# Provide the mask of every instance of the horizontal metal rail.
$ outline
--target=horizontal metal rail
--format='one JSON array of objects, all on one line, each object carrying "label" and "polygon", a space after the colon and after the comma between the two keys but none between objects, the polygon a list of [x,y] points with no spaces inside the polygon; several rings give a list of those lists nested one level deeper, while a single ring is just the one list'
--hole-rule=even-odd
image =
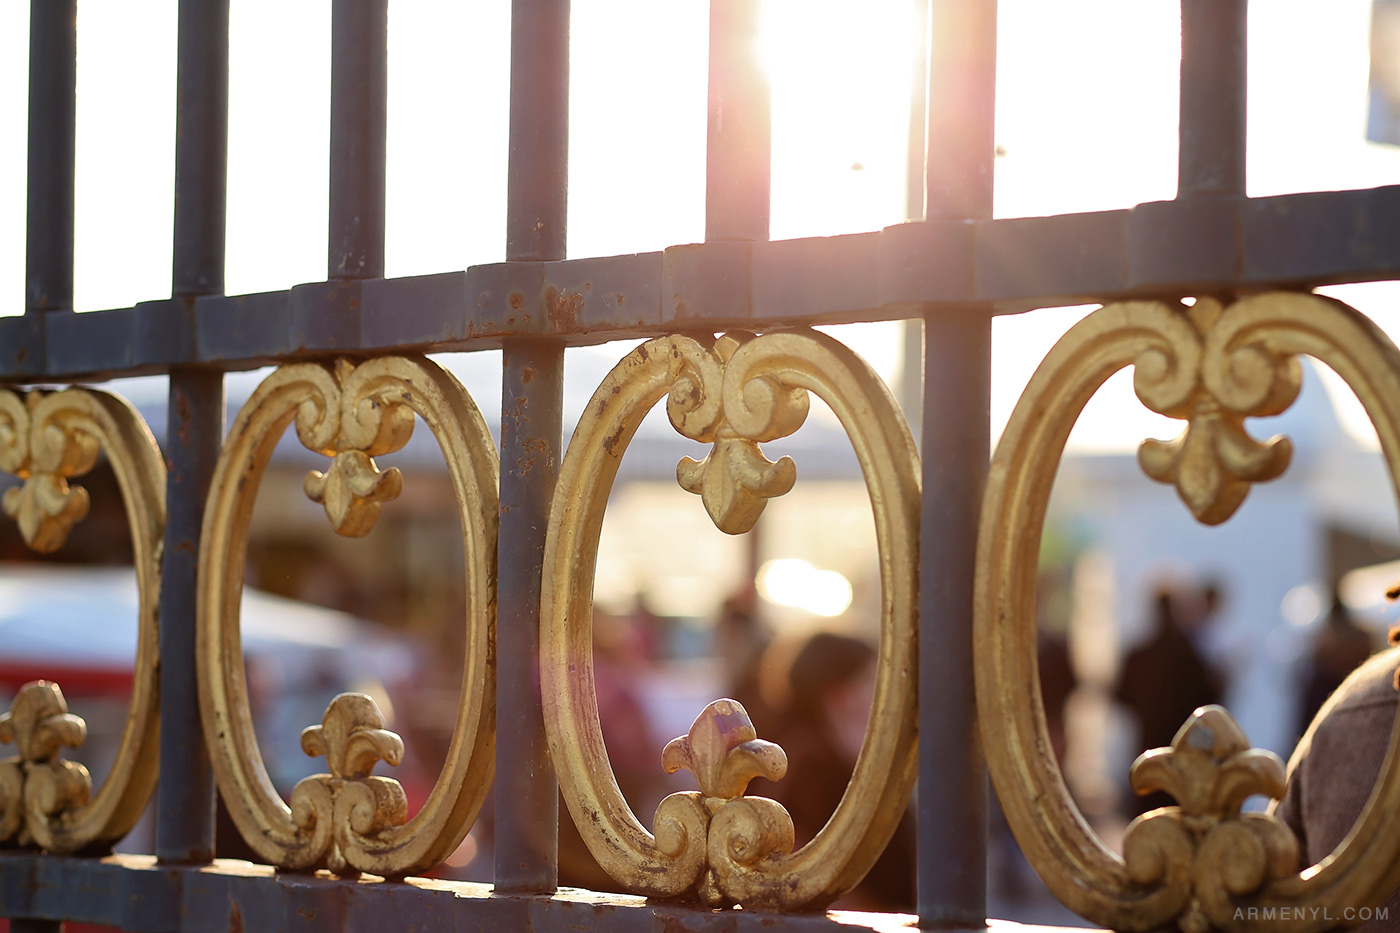
[{"label": "horizontal metal rail", "polygon": [[[397,883],[376,879],[346,880],[320,875],[277,874],[272,868],[223,858],[201,868],[159,865],[149,856],[114,856],[102,859],[26,854],[0,854],[0,915],[106,924],[141,933],[178,929],[198,933],[224,933],[229,930],[341,930],[351,933],[405,928],[411,921],[420,929],[522,930],[543,929],[634,933],[683,929],[695,933],[757,933],[775,928],[773,914],[738,911],[698,911],[649,901],[642,897],[563,889],[555,895],[531,896],[494,895],[491,885],[418,879]],[[911,929],[913,916],[834,911],[829,914],[792,915],[781,918],[782,928],[797,933],[832,933],[863,930],[890,931]],[[1017,926],[1026,933],[1037,928]]]},{"label": "horizontal metal rail", "polygon": [[390,348],[441,351],[495,348],[508,336],[551,336],[573,346],[688,329],[759,328],[906,318],[950,306],[984,303],[994,314],[1147,295],[1207,293],[1222,288],[1299,287],[1400,278],[1400,186],[1258,198],[1195,198],[1143,204],[1131,209],[1044,217],[907,223],[871,233],[765,242],[716,241],[639,254],[545,262],[502,262],[432,275],[305,284],[283,291],[237,296],[197,296],[142,303],[133,308],[80,313],[61,312],[0,319],[0,379],[13,382],[60,381],[162,372],[175,365],[210,364],[232,370],[314,355],[379,352]]}]

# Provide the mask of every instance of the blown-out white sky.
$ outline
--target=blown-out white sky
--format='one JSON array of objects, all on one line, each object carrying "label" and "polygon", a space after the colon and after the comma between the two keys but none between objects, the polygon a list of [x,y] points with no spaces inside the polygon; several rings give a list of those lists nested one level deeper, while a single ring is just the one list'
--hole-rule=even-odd
[{"label": "blown-out white sky", "polygon": [[[1174,196],[1179,46],[1178,0],[1000,0],[996,214],[1018,216],[1121,207]],[[706,3],[701,0],[577,0],[573,3],[569,254],[580,257],[647,250],[703,238]],[[770,0],[763,51],[774,89],[772,237],[781,238],[878,229],[903,218],[910,0]],[[396,0],[391,4],[387,268],[393,276],[448,270],[503,259],[507,141],[509,4]],[[83,0],[79,8],[78,140],[75,304],[80,311],[119,307],[169,294],[174,140],[175,0],[106,4]],[[330,5],[328,0],[233,0],[227,289],[235,295],[325,278]],[[1263,0],[1251,4],[1249,190],[1252,196],[1400,183],[1400,149],[1364,142],[1369,0]],[[997,431],[1049,343],[1088,309],[1048,310],[999,320],[995,326],[993,420]],[[22,312],[25,202],[23,129],[0,148],[0,313]],[[1092,402],[1071,443],[1082,449],[1122,448],[1176,431],[1136,403],[1126,378],[1117,378]],[[28,4],[0,4],[0,126],[25,127]],[[898,325],[869,325],[845,330],[845,337],[890,377],[898,370]],[[1337,291],[1400,334],[1400,293],[1389,283]]]}]

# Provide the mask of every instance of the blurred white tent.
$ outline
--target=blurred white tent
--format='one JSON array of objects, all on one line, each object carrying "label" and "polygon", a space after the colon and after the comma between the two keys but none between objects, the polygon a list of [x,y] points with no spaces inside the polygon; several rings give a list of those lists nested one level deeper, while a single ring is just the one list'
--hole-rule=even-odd
[{"label": "blurred white tent", "polygon": [[[138,595],[132,568],[28,564],[0,564],[0,676],[0,688],[10,692],[29,680],[41,678],[57,681],[68,693],[104,692],[128,686],[135,655]],[[278,597],[245,586],[241,611],[241,628],[245,655],[253,665],[277,667],[278,679],[292,682],[322,671],[345,683],[368,678],[386,684],[411,676],[416,666],[414,649],[403,637],[344,613]]]}]

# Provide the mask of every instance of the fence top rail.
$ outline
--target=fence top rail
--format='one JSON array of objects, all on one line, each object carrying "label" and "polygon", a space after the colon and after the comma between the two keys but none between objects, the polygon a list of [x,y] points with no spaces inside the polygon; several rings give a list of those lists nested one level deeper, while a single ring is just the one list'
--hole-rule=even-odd
[{"label": "fence top rail", "polygon": [[753,329],[894,319],[974,305],[996,313],[1148,295],[1190,295],[1242,288],[1293,287],[1400,278],[1400,185],[1373,189],[1295,194],[1265,198],[1215,197],[1144,203],[1132,209],[1041,217],[907,223],[876,232],[769,242],[709,242],[638,254],[541,262],[505,262],[413,277],[311,283],[272,293],[164,299],[97,313],[48,312],[0,319],[0,379],[14,383],[60,381],[162,372],[176,366],[207,365],[230,370],[329,354],[366,354],[398,349],[442,351],[494,348],[507,336],[542,336],[577,345],[691,329]]},{"label": "fence top rail", "polygon": [[[196,933],[243,929],[319,928],[353,931],[427,926],[436,929],[513,930],[555,928],[585,931],[652,933],[683,926],[698,933],[756,933],[773,928],[774,914],[736,910],[696,911],[631,895],[605,894],[565,888],[552,895],[526,896],[495,895],[490,885],[425,879],[391,882],[368,875],[355,879],[277,873],[272,867],[223,858],[203,866],[158,865],[152,856],[115,855],[100,859],[3,852],[0,856],[0,877],[34,882],[0,885],[0,913],[15,916],[116,925],[138,933],[179,928]],[[911,915],[836,911],[783,916],[783,928],[798,933],[836,933],[840,931],[886,933],[911,929]],[[1048,933],[1053,928],[989,921],[991,933]],[[88,896],[74,901],[70,892],[82,889]]]}]

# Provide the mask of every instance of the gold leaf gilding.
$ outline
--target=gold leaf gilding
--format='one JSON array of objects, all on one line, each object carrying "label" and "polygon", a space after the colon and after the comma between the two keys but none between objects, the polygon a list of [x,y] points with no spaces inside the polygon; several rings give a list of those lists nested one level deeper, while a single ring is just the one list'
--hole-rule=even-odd
[{"label": "gold leaf gilding", "polygon": [[70,712],[58,684],[40,680],[25,684],[13,700],[10,711],[0,716],[0,742],[14,742],[20,753],[19,757],[0,761],[0,844],[8,843],[21,846],[43,844],[50,839],[49,824],[88,804],[91,796],[91,779],[83,765],[57,757],[63,747],[79,748],[87,736],[86,723]]},{"label": "gold leaf gilding", "polygon": [[[396,877],[427,872],[454,852],[466,836],[486,796],[494,766],[494,647],[498,462],[494,441],[471,397],[450,372],[422,357],[391,356],[353,362],[287,364],[270,374],[253,393],[232,426],[215,471],[201,535],[197,630],[201,721],[218,785],[235,827],[260,859],[291,871],[324,866],[345,875],[360,872]],[[398,470],[378,470],[372,458],[399,449],[410,439],[417,417],[428,425],[443,452],[462,529],[466,585],[463,685],[446,760],[424,804],[409,819],[403,790],[396,781],[370,773],[378,760],[398,764],[404,749],[367,696],[343,695],[332,701],[321,724],[305,730],[302,747],[311,755],[325,755],[329,772],[301,781],[286,802],[274,791],[253,730],[239,628],[239,607],[249,524],[258,485],[273,450],[290,422],[306,448],[333,458],[328,470],[307,477],[306,492],[324,505],[333,528],[342,535],[365,535],[373,526],[381,504],[397,496],[402,483]]]},{"label": "gold leaf gilding", "polygon": [[[809,406],[806,389],[784,383],[779,375],[765,374],[746,382],[739,366],[731,374],[728,365],[740,348],[754,339],[750,334],[727,335],[716,341],[702,364],[686,367],[673,382],[668,409],[673,424],[682,435],[714,446],[711,452],[700,462],[686,456],[677,465],[677,479],[682,488],[699,496],[716,527],[729,534],[742,534],[752,529],[770,499],[789,493],[796,480],[796,465],[789,456],[772,462],[764,456],[758,442],[780,438],[795,432],[804,422]],[[747,415],[737,428],[729,413],[738,410]]]},{"label": "gold leaf gilding", "polygon": [[374,766],[380,760],[396,766],[401,762],[404,749],[401,737],[385,728],[385,719],[369,695],[348,693],[333,698],[320,725],[307,727],[300,738],[304,752],[313,757],[325,757],[331,773],[312,775],[299,782],[290,797],[294,823],[311,838],[292,867],[311,868],[323,864],[337,874],[354,875],[363,869],[356,856],[360,848],[356,836],[375,836],[390,828],[402,826],[407,818],[407,801],[401,785],[392,779],[370,776]]},{"label": "gold leaf gilding", "polygon": [[89,513],[88,490],[67,481],[91,470],[103,452],[120,489],[130,532],[139,597],[132,688],[119,741],[103,782],[95,792],[83,765],[56,757],[60,746],[77,747],[85,733],[82,720],[69,714],[58,686],[41,680],[24,686],[0,729],[19,743],[22,756],[0,766],[0,809],[5,811],[0,837],[53,852],[99,851],[126,835],[141,817],[154,789],[158,764],[159,688],[157,615],[165,512],[165,463],[148,427],[130,404],[114,395],[78,387],[54,391],[0,389],[0,468],[23,479],[23,485],[6,490],[0,508],[15,520],[28,547],[47,554],[63,547],[73,526]]},{"label": "gold leaf gilding", "polygon": [[[816,909],[830,903],[861,880],[887,843],[905,809],[915,774],[916,716],[915,669],[920,470],[912,436],[886,386],[861,358],[825,334],[802,330],[761,335],[734,334],[714,341],[679,335],[649,340],[624,357],[596,390],[568,446],[552,502],[542,585],[540,671],[547,738],[561,791],[578,830],[601,867],[629,890],[649,896],[768,910]],[[660,803],[648,832],[622,797],[606,757],[594,689],[591,628],[594,561],[606,507],[624,450],[648,411],[664,398],[672,425],[683,435],[714,447],[704,461],[682,460],[677,475],[683,487],[699,495],[720,530],[738,534],[753,526],[767,499],[790,489],[796,472],[790,460],[768,461],[758,444],[795,432],[807,414],[810,392],[826,402],[846,430],[871,491],[881,572],[880,652],[868,735],[849,785],[831,818],[809,843],[794,851],[792,819],[776,801],[743,795],[752,777],[779,777],[787,766],[782,748],[758,739],[743,707],[729,699],[712,703],[687,733],[664,747],[663,767],[695,772],[701,791],[669,795]]]},{"label": "gold leaf gilding", "polygon": [[1291,446],[1283,437],[1257,442],[1244,431],[1244,418],[1279,414],[1293,402],[1301,384],[1300,355],[1312,356],[1340,375],[1355,392],[1373,423],[1398,494],[1400,482],[1400,351],[1370,320],[1338,301],[1310,294],[1277,292],[1250,296],[1225,307],[1207,298],[1188,309],[1169,301],[1131,301],[1105,305],[1073,326],[1046,355],[1013,412],[990,464],[977,541],[974,635],[978,714],[987,764],[1009,826],[1025,855],[1053,893],[1072,910],[1099,925],[1124,931],[1276,930],[1276,917],[1287,916],[1292,930],[1316,932],[1333,928],[1346,911],[1382,903],[1400,881],[1400,838],[1392,830],[1400,814],[1400,719],[1373,795],[1347,838],[1319,864],[1298,871],[1296,838],[1280,820],[1239,810],[1249,794],[1282,794],[1283,764],[1272,753],[1252,748],[1222,708],[1199,709],[1168,748],[1148,752],[1133,766],[1134,787],[1169,791],[1180,804],[1147,813],[1128,829],[1121,859],[1096,836],[1065,787],[1038,701],[1025,702],[1037,689],[1035,568],[1051,489],[1070,431],[1090,397],[1116,371],[1132,365],[1137,395],[1150,409],[1188,422],[1182,436],[1172,442],[1148,441],[1139,458],[1150,477],[1173,484],[1199,521],[1223,522],[1238,508],[1251,483],[1277,477],[1287,466]]}]

